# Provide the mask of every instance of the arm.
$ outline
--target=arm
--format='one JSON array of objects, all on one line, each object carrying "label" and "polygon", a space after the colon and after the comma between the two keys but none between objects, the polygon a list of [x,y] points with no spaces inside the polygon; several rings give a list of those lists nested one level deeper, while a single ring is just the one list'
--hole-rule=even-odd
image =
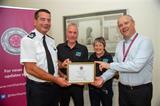
[{"label": "arm", "polygon": [[68,77],[60,70],[63,69],[67,69],[69,63],[70,65],[71,62],[69,58],[67,59],[65,59],[62,63],[60,60],[58,61],[59,73],[60,76],[66,79]]},{"label": "arm", "polygon": [[90,83],[94,86],[99,87],[99,88],[103,86],[104,82],[110,79],[114,76],[116,71],[112,70],[107,70],[107,71],[103,73],[100,77],[96,77],[95,81],[92,83]]},{"label": "arm", "polygon": [[64,78],[67,79],[67,76],[60,70],[64,68],[67,68],[63,66],[61,61],[59,59],[58,62],[58,74],[61,75],[59,76]]},{"label": "arm", "polygon": [[153,57],[153,50],[152,43],[151,41],[147,39],[148,40],[144,39],[146,40],[141,41],[140,45],[139,43],[137,50],[136,48],[136,51],[135,55],[132,60],[130,59],[131,60],[127,60],[124,62],[114,62],[109,65],[109,68],[113,70],[118,70],[120,72],[138,72],[143,68],[144,68],[146,64],[148,64],[149,61],[150,63]]},{"label": "arm", "polygon": [[114,61],[114,62],[109,64],[107,63],[97,61],[96,63],[100,64],[99,66],[101,70],[104,68],[114,70],[116,70],[120,72],[130,72],[128,73],[134,72],[138,72],[143,68],[144,68],[147,63],[148,65],[148,62],[152,62],[153,54],[153,49],[152,44],[150,40],[143,40],[139,45],[138,43],[138,48],[136,48],[134,52],[135,52],[134,56],[131,57],[134,59],[126,60],[125,62],[121,62],[117,61],[117,57],[115,54]]},{"label": "arm", "polygon": [[27,73],[36,77],[40,79],[52,82],[57,84],[63,87],[71,85],[63,78],[57,77],[56,77],[46,72],[42,69],[36,66],[36,64],[32,62],[24,62],[24,65]]},{"label": "arm", "polygon": [[88,62],[88,51],[87,47],[84,47],[84,48],[83,52],[84,50],[83,55],[81,58],[82,60],[80,61],[84,62]]},{"label": "arm", "polygon": [[58,64],[59,69],[66,68],[69,66],[67,65],[71,63],[71,62],[69,58],[65,59],[62,63],[59,59]]},{"label": "arm", "polygon": [[[109,80],[109,79],[113,78],[113,77],[115,74],[115,72],[111,70],[107,70],[107,71],[103,73],[100,77],[96,77],[95,82],[94,83],[90,83],[93,85],[97,87],[102,87],[105,81]],[[104,62],[100,61],[95,61],[97,64],[97,62],[100,63],[98,62],[102,63],[98,65],[102,65],[103,62],[105,64],[107,62],[108,63],[113,62],[113,60],[111,54],[110,56],[108,55],[107,57],[108,61]],[[103,70],[101,69],[100,69],[101,71]],[[91,58],[90,57],[90,59],[91,59]],[[98,70],[99,70],[99,69],[98,68]]]},{"label": "arm", "polygon": [[27,73],[36,77],[43,80],[50,81],[54,82],[54,77],[50,74],[46,72],[42,69],[36,66],[36,63],[30,62],[24,62],[24,65]]},{"label": "arm", "polygon": [[29,38],[25,38],[23,39],[22,37],[21,43],[20,50],[21,48],[20,57],[20,62],[23,63],[24,66],[27,73],[31,75],[40,79],[53,82],[59,84],[61,86],[67,86],[69,85],[67,81],[59,77],[52,76],[52,75],[48,73],[44,70],[42,68],[38,67],[36,63],[37,63],[36,52],[36,47],[38,47],[34,45],[36,44],[32,41],[34,40]]}]

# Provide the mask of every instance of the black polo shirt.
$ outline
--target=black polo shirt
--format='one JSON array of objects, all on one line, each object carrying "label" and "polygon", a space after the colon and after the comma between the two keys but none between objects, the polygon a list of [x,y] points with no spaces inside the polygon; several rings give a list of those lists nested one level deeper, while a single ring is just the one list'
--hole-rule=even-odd
[{"label": "black polo shirt", "polygon": [[[77,42],[76,43],[76,44],[72,49],[68,46],[67,41],[64,43],[60,44],[57,46],[58,54],[58,60],[62,62],[66,59],[68,58],[73,62],[87,62],[88,60],[88,51],[86,46],[82,45]],[[64,73],[66,73],[66,69],[62,69],[60,70]]]},{"label": "black polo shirt", "polygon": [[[113,58],[112,58],[111,54],[106,51],[105,51],[104,55],[98,58],[96,55],[96,53],[91,54],[90,58],[89,56],[89,61],[92,62],[97,61],[101,61],[109,63],[113,62]],[[99,70],[99,66],[100,65],[96,64],[96,76],[98,76],[102,75],[105,71],[101,71]]]},{"label": "black polo shirt", "polygon": [[[111,54],[106,51],[105,51],[104,55],[98,58],[99,57],[97,57],[95,52],[92,54],[91,55],[89,58],[89,61],[92,62],[97,61],[101,61],[109,63],[113,62],[113,59]],[[96,64],[96,76],[100,76],[107,70],[100,71],[99,66],[99,64]],[[107,81],[106,81],[103,86],[104,87],[110,88],[111,90],[112,84],[112,79],[111,79]]]}]

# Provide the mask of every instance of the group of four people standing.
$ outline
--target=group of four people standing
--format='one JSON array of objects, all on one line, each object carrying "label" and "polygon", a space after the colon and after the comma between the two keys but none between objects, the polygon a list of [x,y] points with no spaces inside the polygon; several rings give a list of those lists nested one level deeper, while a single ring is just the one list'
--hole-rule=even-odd
[{"label": "group of four people standing", "polygon": [[[78,26],[74,23],[70,23],[67,28],[66,35],[67,41],[61,44],[56,47],[54,39],[48,36],[47,33],[51,26],[51,14],[48,10],[44,9],[40,9],[35,12],[34,19],[34,25],[35,29],[28,35],[21,39],[21,48],[20,61],[24,66],[25,73],[27,77],[26,84],[27,106],[58,106],[60,103],[60,106],[69,106],[70,97],[72,97],[75,106],[84,106],[83,91],[84,85],[83,83],[71,84],[66,80],[66,75],[67,65],[72,62],[84,62],[89,61],[93,62],[96,61],[96,76],[95,82],[89,84],[89,94],[91,106],[100,106],[100,101],[103,106],[112,106],[112,99],[113,95],[112,86],[112,78],[117,70],[120,74],[120,81],[119,85],[121,90],[119,90],[120,95],[119,98],[119,102],[120,106],[151,106],[152,90],[151,76],[152,70],[153,54],[153,50],[152,45],[149,40],[136,33],[134,26],[134,21],[132,17],[128,15],[122,16],[118,19],[118,26],[124,38],[128,52],[127,53],[123,45],[121,48],[121,41],[116,50],[114,63],[112,57],[105,49],[106,44],[103,37],[99,37],[94,40],[93,45],[95,52],[88,58],[88,51],[86,47],[82,45],[77,42],[78,36]],[[122,54],[124,50],[125,58],[123,62]],[[144,52],[146,49],[148,52]]]}]

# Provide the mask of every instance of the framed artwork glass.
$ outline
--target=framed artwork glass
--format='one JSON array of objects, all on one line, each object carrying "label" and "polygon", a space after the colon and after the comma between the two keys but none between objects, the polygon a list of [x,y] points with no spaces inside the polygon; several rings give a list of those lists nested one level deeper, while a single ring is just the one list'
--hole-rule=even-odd
[{"label": "framed artwork glass", "polygon": [[126,9],[121,9],[119,10],[106,11],[100,12],[90,13],[75,15],[67,16],[63,16],[64,30],[64,40],[66,40],[66,29],[68,24],[72,22],[76,23],[78,27],[79,32],[78,37],[78,42],[86,46],[87,47],[89,52],[93,52],[93,49],[92,44],[95,38],[100,37],[100,36],[104,37],[104,38],[106,42],[106,50],[111,53],[115,53],[115,49],[117,44],[122,38],[121,34],[120,33],[117,25],[117,21],[118,17],[127,13]]}]

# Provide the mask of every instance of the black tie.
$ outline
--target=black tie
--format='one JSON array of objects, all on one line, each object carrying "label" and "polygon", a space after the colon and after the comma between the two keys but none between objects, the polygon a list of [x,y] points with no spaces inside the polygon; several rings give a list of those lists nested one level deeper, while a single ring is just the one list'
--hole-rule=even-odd
[{"label": "black tie", "polygon": [[45,40],[45,36],[43,36],[43,45],[45,49],[47,60],[48,68],[48,72],[53,75],[54,73],[54,67],[53,63],[50,52],[49,51]]}]

